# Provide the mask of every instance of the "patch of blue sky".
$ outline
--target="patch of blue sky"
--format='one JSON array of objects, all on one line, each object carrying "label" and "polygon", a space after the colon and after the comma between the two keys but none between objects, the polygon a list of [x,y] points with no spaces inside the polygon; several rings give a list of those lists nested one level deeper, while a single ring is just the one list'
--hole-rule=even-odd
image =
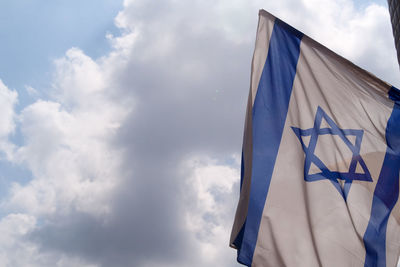
[{"label": "patch of blue sky", "polygon": [[[13,133],[12,133],[8,136],[8,140],[14,144],[21,146],[25,145],[23,133],[21,132],[21,128],[20,128],[17,120],[16,126]],[[1,167],[0,170],[1,172]]]},{"label": "patch of blue sky", "polygon": [[363,9],[367,7],[367,6],[372,4],[373,3],[377,4],[378,5],[387,7],[387,0],[353,0],[355,5],[358,9]]},{"label": "patch of blue sky", "polygon": [[228,166],[239,169],[240,167],[240,163],[241,159],[240,159],[239,155],[229,155],[231,156],[227,156],[220,158],[219,156],[216,163],[217,165]]},{"label": "patch of blue sky", "polygon": [[93,58],[97,58],[106,54],[112,48],[105,36],[108,32],[114,35],[119,35],[119,30],[114,24],[114,19],[123,6],[122,0],[14,0],[12,1],[0,1],[0,78],[8,87],[17,91],[19,95],[18,109],[22,108],[32,101],[32,96],[26,91],[26,86],[30,86],[39,91],[41,97],[46,96],[46,90],[50,89],[51,79],[51,73],[54,59],[62,57],[69,48],[77,47]]},{"label": "patch of blue sky", "polygon": [[14,164],[7,161],[0,160],[0,203],[4,198],[4,197],[8,195],[8,191],[13,183],[17,183],[21,185],[27,184],[32,178],[32,174],[30,170],[24,166],[19,164]]}]

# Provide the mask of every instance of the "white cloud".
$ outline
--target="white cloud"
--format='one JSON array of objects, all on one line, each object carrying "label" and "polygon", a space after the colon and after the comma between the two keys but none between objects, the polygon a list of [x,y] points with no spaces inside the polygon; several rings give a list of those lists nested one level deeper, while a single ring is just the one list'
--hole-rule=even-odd
[{"label": "white cloud", "polygon": [[0,115],[1,113],[0,120],[0,150],[5,154],[6,158],[10,159],[12,157],[12,153],[13,147],[12,143],[8,141],[9,136],[14,133],[15,127],[16,127],[15,122],[16,117],[15,113],[14,108],[17,102],[18,95],[16,91],[10,90],[0,79]]},{"label": "white cloud", "polygon": [[11,213],[4,217],[0,221],[0,233],[2,237],[0,240],[0,265],[6,267],[23,266],[36,267],[47,266],[68,267],[73,266],[92,267],[96,267],[96,265],[86,263],[86,262],[74,257],[65,257],[57,255],[56,256],[49,253],[41,253],[39,247],[32,242],[28,241],[25,237],[31,231],[34,229],[37,222],[35,217],[27,214]]},{"label": "white cloud", "polygon": [[108,212],[108,195],[118,181],[117,169],[120,155],[108,144],[128,112],[129,108],[108,99],[107,87],[101,66],[77,49],[73,48],[67,52],[65,57],[57,60],[54,79],[54,101],[47,101],[39,100],[23,109],[20,115],[20,128],[23,135],[25,144],[17,149],[14,155],[15,161],[27,165],[33,174],[32,182],[22,186],[15,183],[12,189],[9,202],[4,206],[37,215],[67,212],[71,209],[97,214]]},{"label": "white cloud", "polygon": [[235,259],[235,252],[228,247],[232,217],[237,202],[238,188],[239,167],[238,157],[236,156],[236,162],[233,166],[220,164],[215,160],[206,157],[194,158],[187,161],[184,168],[190,173],[186,182],[188,187],[187,195],[185,197],[187,200],[187,207],[186,220],[187,226],[198,247],[197,252],[200,262],[199,266],[209,266],[213,265],[224,266],[229,262],[233,263]]},{"label": "white cloud", "polygon": [[0,224],[0,233],[2,236],[0,243],[1,250],[0,253],[0,265],[8,267],[15,266],[39,266],[31,262],[32,259],[36,260],[40,259],[37,248],[32,244],[28,242],[24,242],[21,238],[22,237],[35,227],[36,221],[34,217],[29,215],[23,214],[9,214],[1,219]]}]

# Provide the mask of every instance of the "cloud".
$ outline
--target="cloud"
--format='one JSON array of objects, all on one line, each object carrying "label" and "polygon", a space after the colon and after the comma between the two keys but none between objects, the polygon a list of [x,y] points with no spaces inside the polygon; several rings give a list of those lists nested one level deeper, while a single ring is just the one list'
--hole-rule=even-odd
[{"label": "cloud", "polygon": [[238,158],[232,158],[234,165],[226,165],[219,163],[215,160],[203,156],[199,158],[192,158],[185,163],[185,167],[191,175],[187,176],[188,191],[185,195],[185,200],[187,204],[186,221],[188,229],[192,234],[191,235],[197,245],[196,250],[197,255],[202,261],[200,266],[210,266],[212,265],[225,266],[229,264],[234,265],[235,259],[230,248],[227,246],[228,238],[230,235],[230,227],[225,227],[231,224],[235,206],[232,195],[239,191],[238,181],[239,173],[238,166],[240,163]]},{"label": "cloud", "polygon": [[[350,1],[275,1],[267,3],[260,1],[163,1],[153,2],[137,0],[126,1],[115,22],[122,32],[121,36],[107,36],[112,46],[112,52],[96,60],[89,57],[78,48],[70,48],[63,57],[55,61],[52,86],[49,99],[40,99],[26,107],[16,116],[13,108],[17,99],[17,94],[0,83],[0,99],[5,98],[4,129],[0,128],[0,135],[6,140],[17,125],[24,138],[22,145],[11,145],[9,160],[13,163],[27,166],[32,173],[32,179],[26,184],[14,183],[1,207],[7,215],[0,222],[0,230],[9,233],[8,251],[14,250],[18,252],[1,256],[5,266],[58,266],[235,266],[235,252],[228,248],[228,239],[238,195],[239,169],[238,165],[250,73],[250,64],[254,42],[258,9],[263,7],[339,52],[377,73],[393,79],[398,73],[395,57],[387,11],[382,6],[370,5],[365,9],[356,9]],[[14,232],[8,226],[15,223],[23,230]],[[379,61],[393,55],[393,60]],[[377,35],[380,41],[372,42]]]},{"label": "cloud", "polygon": [[10,200],[7,204],[21,211],[37,214],[42,214],[58,212],[67,212],[71,209],[97,214],[107,212],[107,194],[118,181],[114,173],[118,163],[118,157],[109,145],[107,140],[114,134],[128,111],[118,104],[108,100],[105,85],[97,64],[77,49],[71,49],[66,53],[66,57],[57,61],[54,82],[54,101],[47,101],[39,100],[23,109],[20,115],[20,128],[23,135],[25,144],[16,150],[14,156],[16,161],[29,167],[34,178],[28,185],[21,186],[16,183],[12,189]]},{"label": "cloud", "polygon": [[0,149],[4,154],[5,157],[9,159],[13,156],[11,155],[13,147],[12,143],[8,141],[8,137],[14,132],[16,126],[15,119],[16,121],[16,116],[14,108],[17,102],[18,95],[16,91],[10,90],[0,79],[0,114],[2,114],[0,117]]}]

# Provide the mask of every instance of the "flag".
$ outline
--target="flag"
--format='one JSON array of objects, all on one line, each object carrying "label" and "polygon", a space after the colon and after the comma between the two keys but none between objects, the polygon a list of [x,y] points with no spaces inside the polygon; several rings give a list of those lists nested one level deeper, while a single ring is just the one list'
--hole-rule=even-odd
[{"label": "flag", "polygon": [[396,266],[400,250],[400,224],[399,183],[400,159],[400,91],[353,64],[265,11],[261,9],[252,64],[251,83],[246,114],[242,158],[241,191],[231,236],[230,245],[238,251],[238,262],[248,266],[279,267],[311,267],[316,266],[331,267],[375,267]]}]

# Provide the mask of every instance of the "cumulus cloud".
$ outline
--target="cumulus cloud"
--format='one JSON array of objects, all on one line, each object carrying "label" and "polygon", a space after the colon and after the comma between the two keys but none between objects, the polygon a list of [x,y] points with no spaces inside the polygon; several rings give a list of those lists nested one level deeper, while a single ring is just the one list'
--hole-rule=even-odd
[{"label": "cumulus cloud", "polygon": [[115,172],[118,162],[118,157],[110,146],[109,142],[129,110],[120,105],[107,99],[106,84],[103,80],[97,64],[77,49],[71,49],[66,53],[66,57],[57,61],[54,82],[54,101],[47,101],[39,100],[23,109],[19,117],[21,131],[24,137],[24,145],[15,150],[14,154],[15,160],[29,167],[34,178],[28,185],[21,186],[14,183],[8,205],[19,210],[35,214],[44,214],[65,211],[72,209],[93,213],[103,213],[107,211],[107,193],[118,181]]},{"label": "cumulus cloud", "polygon": [[[350,0],[324,1],[226,1],[179,1],[166,0],[155,2],[138,0],[124,2],[124,8],[117,16],[115,22],[122,32],[121,36],[107,35],[113,50],[99,59],[92,59],[78,48],[70,48],[62,58],[55,61],[52,88],[47,99],[39,99],[15,116],[13,108],[17,100],[17,94],[0,83],[0,101],[5,101],[1,118],[0,139],[8,144],[9,161],[29,167],[33,178],[26,184],[13,183],[9,195],[1,204],[2,211],[6,214],[0,222],[0,232],[4,232],[8,239],[7,251],[16,251],[0,255],[4,266],[43,266],[235,266],[235,252],[228,248],[228,239],[238,195],[239,168],[238,157],[240,152],[245,107],[249,84],[250,64],[256,28],[258,9],[263,7],[371,71],[398,82],[389,18],[385,7],[370,5],[363,9],[357,9]],[[24,138],[22,145],[14,145],[7,140],[17,124]],[[10,230],[12,223],[19,227]]]},{"label": "cumulus cloud", "polygon": [[238,191],[239,164],[239,158],[232,158],[232,165],[226,165],[219,163],[214,159],[201,157],[188,159],[184,165],[189,174],[186,182],[188,190],[183,200],[187,201],[186,224],[196,245],[196,249],[198,256],[203,260],[199,266],[209,266],[216,265],[221,266],[234,265],[235,259],[232,255],[231,249],[227,246],[227,238],[230,234],[230,226],[232,219],[232,215],[234,212],[235,204],[232,200],[232,195]]},{"label": "cumulus cloud", "polygon": [[16,126],[15,119],[16,121],[16,116],[14,108],[17,102],[18,95],[16,91],[10,90],[0,79],[0,115],[1,113],[0,120],[0,151],[4,153],[4,154],[1,158],[11,159],[13,147],[12,143],[8,141],[9,136],[14,132]]}]

